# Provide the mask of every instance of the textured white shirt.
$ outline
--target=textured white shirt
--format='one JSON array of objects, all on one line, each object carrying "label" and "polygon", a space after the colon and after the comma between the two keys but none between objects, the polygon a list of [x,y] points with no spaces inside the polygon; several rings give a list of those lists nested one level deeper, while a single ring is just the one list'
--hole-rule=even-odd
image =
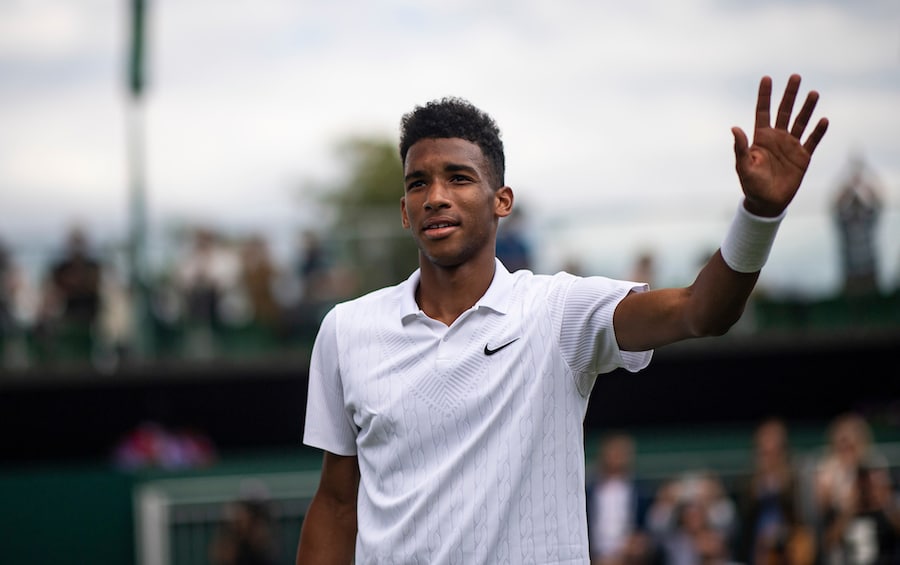
[{"label": "textured white shirt", "polygon": [[653,352],[622,352],[617,345],[611,322],[616,305],[631,290],[646,291],[646,285],[597,277],[577,277],[565,273],[549,276],[522,270],[510,274],[498,260],[494,278],[486,294],[449,327],[424,315],[413,298],[420,276],[418,270],[402,283],[335,306],[324,318],[312,353],[304,443],[336,454],[358,456],[361,476],[358,505],[357,564],[579,564],[588,562],[583,425],[589,394],[597,375],[621,367],[634,372],[647,366]]}]

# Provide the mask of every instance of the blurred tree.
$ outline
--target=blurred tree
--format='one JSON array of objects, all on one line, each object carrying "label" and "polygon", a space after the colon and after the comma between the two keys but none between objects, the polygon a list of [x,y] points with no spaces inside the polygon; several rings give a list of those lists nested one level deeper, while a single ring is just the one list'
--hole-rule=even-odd
[{"label": "blurred tree", "polygon": [[338,143],[335,149],[339,170],[343,171],[342,178],[308,187],[332,213],[326,236],[337,262],[353,270],[358,281],[360,293],[403,281],[417,266],[417,250],[411,236],[402,228],[400,202],[403,192],[402,169],[396,144],[392,140],[370,137],[353,137]]}]

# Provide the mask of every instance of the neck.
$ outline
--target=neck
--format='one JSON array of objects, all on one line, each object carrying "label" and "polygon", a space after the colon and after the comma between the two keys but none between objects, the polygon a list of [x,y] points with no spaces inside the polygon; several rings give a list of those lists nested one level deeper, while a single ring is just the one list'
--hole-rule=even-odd
[{"label": "neck", "polygon": [[493,280],[495,268],[494,256],[452,267],[440,267],[420,257],[420,279],[416,294],[416,302],[426,315],[449,326],[464,312],[472,307],[485,293]]}]

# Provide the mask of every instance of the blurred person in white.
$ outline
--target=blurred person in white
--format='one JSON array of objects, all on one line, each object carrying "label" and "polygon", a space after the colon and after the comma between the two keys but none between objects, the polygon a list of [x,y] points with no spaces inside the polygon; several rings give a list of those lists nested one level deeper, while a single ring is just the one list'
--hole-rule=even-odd
[{"label": "blurred person in white", "polygon": [[847,505],[832,512],[826,519],[824,544],[831,563],[842,565],[895,565],[900,563],[900,505],[894,490],[890,470],[881,458],[870,461],[864,461],[858,466],[853,492]]},{"label": "blurred person in white", "polygon": [[810,565],[815,562],[816,552],[815,536],[811,527],[803,523],[801,513],[801,488],[799,476],[792,457],[787,426],[782,419],[773,417],[764,420],[758,424],[753,435],[754,457],[752,473],[737,488],[738,503],[740,514],[740,543],[737,557],[748,564],[759,565]]},{"label": "blurred person in white", "polygon": [[216,354],[216,332],[222,327],[224,315],[229,312],[226,299],[235,294],[234,289],[238,288],[240,273],[240,260],[237,254],[223,245],[218,234],[206,227],[197,227],[192,232],[188,250],[176,264],[174,281],[183,305],[183,317],[187,331],[185,345],[188,356],[196,358],[207,358]]},{"label": "blurred person in white", "polygon": [[730,562],[732,557],[732,546],[738,525],[737,508],[729,497],[717,475],[709,471],[687,473],[660,485],[656,497],[647,514],[647,527],[660,551],[664,563],[668,565],[680,565],[717,564]]},{"label": "blurred person in white", "polygon": [[399,218],[418,246],[418,268],[403,282],[336,305],[322,320],[310,361],[304,443],[324,451],[320,482],[302,526],[297,564],[403,563],[487,565],[496,563],[588,564],[583,418],[597,376],[619,369],[635,372],[647,367],[655,348],[691,338],[724,334],[739,319],[771,247],[779,223],[800,186],[813,152],[829,126],[826,119],[817,120],[805,142],[801,142],[819,97],[811,91],[791,124],[800,76],[790,76],[772,127],[770,76],[759,81],[752,146],[744,130],[732,127],[736,168],[743,194],[725,241],[688,287],[650,290],[646,284],[600,276],[542,275],[523,269],[510,273],[496,257],[497,224],[513,211],[514,193],[505,183],[505,157],[499,128],[491,117],[464,99],[448,97],[417,107],[401,119],[400,156],[404,174]]},{"label": "blurred person in white", "polygon": [[[823,540],[829,517],[847,514],[856,503],[858,472],[863,463],[880,467],[886,466],[886,462],[875,446],[870,425],[862,415],[851,411],[837,416],[830,422],[827,433],[828,437],[828,444],[825,452],[818,463],[814,480],[814,498],[816,515],[819,522],[820,540]],[[829,564],[843,564],[841,555],[833,546],[824,556],[825,562]]]},{"label": "blurred person in white", "polygon": [[825,512],[831,509],[841,510],[850,504],[854,495],[858,468],[864,460],[878,461],[884,458],[878,454],[874,441],[871,428],[867,420],[860,413],[848,412],[836,416],[830,423],[827,431],[828,443],[826,451],[819,461],[815,479],[815,499],[819,512]]},{"label": "blurred person in white", "polygon": [[588,533],[591,559],[591,565],[615,565],[649,563],[653,554],[649,537],[642,527],[646,502],[634,476],[635,442],[630,434],[623,432],[614,432],[604,436],[601,440],[594,471],[587,484],[587,499]]},{"label": "blurred person in white", "polygon": [[833,206],[835,218],[839,230],[844,281],[843,293],[849,297],[856,297],[877,294],[879,290],[878,285],[878,255],[876,231],[877,225],[883,212],[884,204],[880,188],[868,172],[862,157],[856,157],[851,161],[849,178],[839,188]]}]

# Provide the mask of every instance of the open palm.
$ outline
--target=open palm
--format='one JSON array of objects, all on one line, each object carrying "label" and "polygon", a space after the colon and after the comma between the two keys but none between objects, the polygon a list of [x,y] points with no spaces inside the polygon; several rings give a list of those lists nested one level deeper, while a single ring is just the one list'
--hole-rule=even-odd
[{"label": "open palm", "polygon": [[733,127],[736,170],[745,195],[745,207],[752,213],[762,216],[774,217],[782,213],[795,195],[807,170],[812,154],[827,130],[828,121],[825,117],[819,120],[805,142],[801,142],[801,138],[808,124],[819,97],[817,91],[810,91],[793,124],[789,129],[790,121],[801,78],[795,74],[790,77],[776,115],[775,125],[771,126],[770,107],[771,103],[772,79],[767,76],[762,78],[759,88],[753,144],[749,145],[747,136],[741,128]]}]

